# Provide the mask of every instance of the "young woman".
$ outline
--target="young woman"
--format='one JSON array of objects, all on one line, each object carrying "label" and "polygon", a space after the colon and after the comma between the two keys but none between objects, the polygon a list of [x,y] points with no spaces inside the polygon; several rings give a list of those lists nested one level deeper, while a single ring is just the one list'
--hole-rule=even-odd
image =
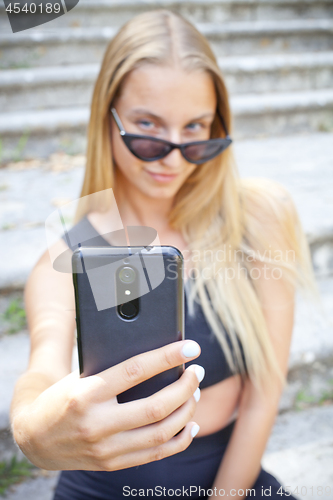
[{"label": "young woman", "polygon": [[[128,496],[200,498],[230,496],[237,499],[253,496],[278,499],[288,495],[273,476],[261,468],[261,459],[275,419],[286,376],[293,323],[295,287],[315,290],[308,246],[291,197],[280,184],[263,179],[239,179],[231,145],[231,117],[227,91],[215,58],[205,38],[186,20],[165,9],[139,15],[126,24],[108,46],[94,90],[89,129],[87,163],[81,197],[112,188],[124,226],[148,226],[156,228],[161,244],[173,245],[182,251],[185,259],[186,297],[185,333],[188,340],[140,355],[94,376],[80,379],[77,372],[71,372],[74,325],[74,299],[71,275],[54,271],[47,251],[36,265],[27,283],[25,297],[31,340],[30,368],[17,382],[11,411],[12,430],[15,440],[30,460],[42,469],[62,470],[53,500],[117,499]],[[115,397],[125,389],[183,362],[190,362],[180,380],[148,398],[119,405]],[[75,227],[95,232],[97,244],[111,244],[103,236],[111,216],[109,211],[97,211],[88,207],[78,213]],[[63,238],[55,246],[59,253],[68,249]],[[197,388],[201,380],[201,399]]]}]

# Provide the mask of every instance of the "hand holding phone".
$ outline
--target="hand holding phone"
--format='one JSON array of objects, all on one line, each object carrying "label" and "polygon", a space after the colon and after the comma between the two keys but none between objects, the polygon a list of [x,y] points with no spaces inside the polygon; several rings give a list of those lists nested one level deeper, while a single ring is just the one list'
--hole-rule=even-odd
[{"label": "hand holding phone", "polygon": [[108,471],[128,468],[163,458],[182,451],[188,447],[199,427],[191,420],[195,411],[197,398],[193,397],[203,376],[203,369],[197,365],[190,365],[178,380],[149,397],[119,405],[116,396],[148,379],[192,360],[199,356],[200,348],[196,342],[188,340],[170,344],[158,349],[144,353],[126,360],[98,374],[82,378],[77,371],[70,374],[51,386],[42,393],[29,405],[16,415],[12,426],[15,440],[25,455],[37,466],[47,470],[75,470]]},{"label": "hand holding phone", "polygon": [[[127,292],[135,294],[135,287],[143,283],[144,270],[125,260],[124,249],[105,248],[81,249],[73,254],[74,268],[82,264],[82,272],[74,274],[81,378],[77,370],[49,387],[15,417],[13,424],[14,438],[24,453],[36,466],[49,470],[118,470],[150,462],[179,452],[188,447],[199,427],[192,420],[200,393],[198,387],[205,371],[199,365],[191,365],[183,372],[183,364],[194,359],[201,353],[197,343],[183,340],[183,299],[181,259],[176,250],[165,250],[165,264],[176,264],[176,269],[166,267],[166,277],[175,275],[176,279],[165,279],[151,291],[139,297],[135,307],[127,307],[132,300],[124,301]],[[117,262],[114,275],[110,282],[106,273],[105,260]],[[111,307],[103,307],[110,302],[110,293],[116,291],[121,299]],[[153,252],[146,259],[146,271],[154,269],[155,256]],[[98,285],[103,284],[97,291],[97,305],[91,285],[96,277]]]}]

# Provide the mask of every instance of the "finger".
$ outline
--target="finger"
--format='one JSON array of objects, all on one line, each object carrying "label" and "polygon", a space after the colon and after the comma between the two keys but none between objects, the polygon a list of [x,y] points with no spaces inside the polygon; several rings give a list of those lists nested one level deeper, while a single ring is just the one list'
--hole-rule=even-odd
[{"label": "finger", "polygon": [[152,448],[142,450],[135,452],[122,455],[103,461],[99,470],[115,470],[124,469],[143,464],[159,460],[183,451],[190,445],[194,437],[199,430],[199,426],[194,422],[189,422],[181,432],[166,443]]},{"label": "finger", "polygon": [[123,404],[118,406],[122,428],[122,430],[128,430],[148,425],[160,421],[164,419],[191,398],[198,387],[199,381],[197,373],[202,371],[202,367],[198,365],[192,365],[185,370],[181,377],[175,382],[171,384],[149,397]]},{"label": "finger", "polygon": [[146,380],[158,374],[184,364],[186,362],[199,356],[200,352],[200,346],[195,342],[191,340],[185,341],[178,341],[160,348],[140,354],[99,373],[81,380],[87,388],[87,398],[91,397],[93,401],[98,402],[105,401]]},{"label": "finger", "polygon": [[171,439],[186,426],[188,422],[192,420],[196,409],[196,399],[192,396],[188,401],[162,421],[142,427],[113,435],[106,438],[99,443],[103,452],[106,459],[110,459],[121,455],[139,451],[143,449],[154,448],[167,442]]},{"label": "finger", "polygon": [[93,438],[96,442],[108,436],[151,424],[164,419],[192,397],[203,377],[204,371],[202,367],[198,365],[190,365],[178,380],[149,397],[121,404],[115,404],[113,399],[96,405],[91,406],[90,410],[86,417],[86,428],[92,428]]}]

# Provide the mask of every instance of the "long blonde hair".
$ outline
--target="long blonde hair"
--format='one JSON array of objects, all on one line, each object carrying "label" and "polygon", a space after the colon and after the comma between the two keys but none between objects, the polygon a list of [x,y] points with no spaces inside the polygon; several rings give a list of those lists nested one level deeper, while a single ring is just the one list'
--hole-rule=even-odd
[{"label": "long blonde hair", "polygon": [[[234,159],[233,150],[231,146],[219,156],[195,169],[177,193],[169,219],[170,226],[182,233],[193,258],[193,278],[188,281],[189,314],[194,314],[194,302],[199,301],[208,322],[220,343],[232,372],[249,376],[259,389],[277,375],[283,385],[285,381],[276,359],[252,272],[257,261],[273,264],[282,271],[291,285],[299,285],[301,289],[317,292],[308,245],[294,205],[288,192],[281,184],[265,179],[240,179]],[[218,108],[223,117],[228,129],[232,134],[232,122],[227,90],[215,57],[205,37],[187,20],[167,10],[157,10],[140,14],[125,24],[107,47],[93,94],[88,136],[87,163],[81,197],[114,187],[114,171],[109,125],[109,106],[118,94],[125,77],[134,69],[144,64],[165,65],[179,64],[185,71],[204,71],[210,73],[215,86]],[[223,136],[217,115],[212,124],[211,137]],[[281,248],[293,250],[293,263],[282,255]],[[90,209],[81,207],[76,216],[76,222]],[[271,255],[280,250],[279,262]],[[230,337],[232,349],[228,345],[225,329]],[[226,279],[230,274],[238,279]],[[218,258],[223,248],[223,259]],[[240,346],[243,348],[244,362]]]}]

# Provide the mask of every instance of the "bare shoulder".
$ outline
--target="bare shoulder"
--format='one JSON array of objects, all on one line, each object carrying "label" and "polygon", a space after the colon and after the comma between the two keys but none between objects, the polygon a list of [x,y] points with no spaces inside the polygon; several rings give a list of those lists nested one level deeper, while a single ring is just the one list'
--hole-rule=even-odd
[{"label": "bare shoulder", "polygon": [[25,293],[29,290],[30,283],[32,282],[41,286],[45,284],[49,289],[52,282],[52,288],[56,291],[59,285],[63,290],[63,285],[71,282],[71,258],[72,252],[67,245],[64,240],[61,238],[54,243],[42,254],[32,270],[27,282]]},{"label": "bare shoulder", "polygon": [[241,179],[239,191],[244,223],[244,235],[246,240],[252,249],[264,252],[270,249],[280,252],[291,252],[299,246],[297,240],[299,231],[303,232],[295,204],[291,195],[287,188],[279,182],[264,178],[248,178],[246,179]]},{"label": "bare shoulder", "polygon": [[285,217],[295,217],[297,211],[291,195],[287,188],[282,184],[273,180],[265,178],[245,178],[240,180],[240,194],[242,206],[246,215],[256,217],[262,223],[271,223],[279,220],[283,221]]}]

